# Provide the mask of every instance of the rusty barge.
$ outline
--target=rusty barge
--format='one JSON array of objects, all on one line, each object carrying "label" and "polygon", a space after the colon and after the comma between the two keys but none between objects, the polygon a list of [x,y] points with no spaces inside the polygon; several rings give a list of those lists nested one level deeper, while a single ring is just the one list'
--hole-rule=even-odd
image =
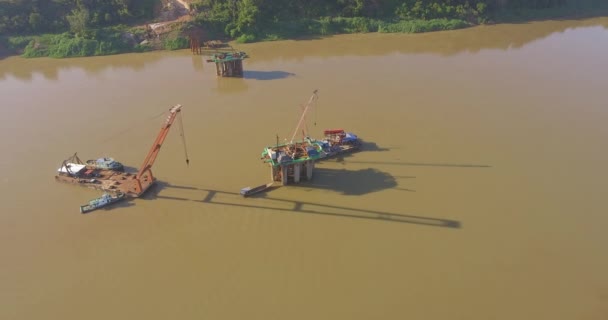
[{"label": "rusty barge", "polygon": [[[175,119],[180,113],[182,106],[178,104],[170,108],[168,117],[163,124],[158,135],[139,170],[135,173],[125,172],[95,167],[88,163],[84,163],[78,158],[76,154],[63,162],[61,166],[57,171],[55,178],[58,182],[75,184],[81,186],[104,191],[111,194],[124,194],[126,197],[135,198],[139,197],[147,191],[154,183],[156,179],[153,174],[151,169],[160,151],[162,145]],[[186,151],[186,163],[189,163]]]}]

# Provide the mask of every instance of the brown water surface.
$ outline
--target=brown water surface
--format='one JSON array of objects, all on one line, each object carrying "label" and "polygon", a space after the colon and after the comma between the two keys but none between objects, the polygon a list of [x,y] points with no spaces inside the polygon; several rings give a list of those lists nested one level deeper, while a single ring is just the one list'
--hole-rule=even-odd
[{"label": "brown water surface", "polygon": [[[606,70],[608,63],[608,17],[590,20],[556,21],[478,27],[466,30],[414,35],[382,34],[348,35],[320,39],[237,45],[250,54],[244,79],[216,79],[214,66],[186,50],[64,60],[8,58],[0,61],[0,319],[602,319],[608,319],[608,206],[605,199],[608,192],[608,120]],[[132,168],[140,166],[164,118],[160,114],[176,103],[182,104],[189,168],[177,127],[170,133],[153,169],[160,182],[145,197],[86,215],[78,213],[78,206],[101,194],[97,191],[56,183],[52,176],[62,160],[76,152],[85,160],[110,155]],[[300,114],[300,104],[319,88],[319,104],[307,115],[310,134],[318,137],[325,128],[346,128],[367,141],[363,152],[318,165],[313,182],[282,188],[258,197],[243,199],[238,194],[239,188],[266,183],[270,173],[258,158],[264,146],[291,135]]]}]

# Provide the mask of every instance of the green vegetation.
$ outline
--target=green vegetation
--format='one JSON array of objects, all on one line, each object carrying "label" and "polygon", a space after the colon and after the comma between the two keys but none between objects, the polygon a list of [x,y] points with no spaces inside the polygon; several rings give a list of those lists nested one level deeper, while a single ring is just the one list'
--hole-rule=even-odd
[{"label": "green vegetation", "polygon": [[98,28],[131,22],[143,19],[152,19],[154,6],[161,2],[157,0],[0,0],[0,34],[33,33],[45,33],[64,32],[70,30],[77,32],[81,32],[88,28]]},{"label": "green vegetation", "polygon": [[[492,21],[509,21],[579,15],[594,12],[599,8],[608,10],[608,6],[604,0],[196,0],[191,6],[194,19],[182,26],[186,29],[196,28],[205,32],[207,39],[230,38],[242,43],[263,40],[273,40],[308,36],[372,32],[393,32],[412,33],[456,29]],[[51,56],[56,57],[103,55],[134,51],[139,52],[159,48],[174,50],[188,47],[188,41],[180,32],[179,28],[169,33],[153,45],[143,40],[152,38],[145,29],[126,26],[150,21],[167,0],[0,0],[0,50],[21,53],[27,57]]]},{"label": "green vegetation", "polygon": [[456,29],[491,21],[504,12],[516,12],[533,9],[545,9],[566,6],[571,3],[594,2],[601,0],[199,0],[192,5],[197,13],[195,23],[214,35],[235,38],[240,42],[248,42],[258,40],[271,40],[314,35],[327,35],[343,33],[376,32],[405,32],[409,33]]},{"label": "green vegetation", "polygon": [[46,34],[34,36],[17,36],[8,38],[8,49],[15,51],[22,51],[24,57],[41,57],[46,56],[58,58],[66,57],[89,56],[115,54],[133,51],[144,51],[144,49],[136,50],[131,42],[127,39],[122,31],[126,28],[120,27],[111,27],[87,31],[86,36],[77,35],[67,32],[60,34]]},{"label": "green vegetation", "polygon": [[14,53],[22,53],[26,57],[38,57],[42,56],[61,57],[103,55],[145,50],[124,35],[130,29],[120,24],[133,22],[152,18],[154,6],[160,1],[156,0],[0,0],[0,47],[4,44],[5,48]]},{"label": "green vegetation", "polygon": [[179,36],[175,36],[175,37],[165,39],[163,45],[164,49],[169,50],[174,50],[188,48],[189,44],[188,39]]}]

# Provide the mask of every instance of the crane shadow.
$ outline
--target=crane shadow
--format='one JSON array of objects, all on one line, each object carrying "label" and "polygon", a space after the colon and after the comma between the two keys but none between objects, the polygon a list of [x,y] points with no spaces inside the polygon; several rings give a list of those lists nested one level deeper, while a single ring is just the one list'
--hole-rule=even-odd
[{"label": "crane shadow", "polygon": [[246,79],[263,80],[271,80],[282,79],[290,77],[295,76],[295,74],[283,71],[244,71],[242,76]]},{"label": "crane shadow", "polygon": [[369,152],[383,152],[392,150],[392,148],[380,147],[375,142],[363,141],[358,151],[350,153],[341,154],[334,157],[322,160],[322,162],[334,162],[359,164],[370,165],[388,165],[411,166],[436,167],[470,168],[490,168],[493,166],[481,164],[472,164],[462,163],[464,164],[441,162],[432,163],[418,162],[383,161],[367,161],[347,160],[355,154],[362,151]]},{"label": "crane shadow", "polygon": [[[273,211],[299,213],[346,218],[381,221],[388,222],[457,229],[462,228],[462,224],[456,220],[388,212],[384,211],[349,207],[315,202],[286,199],[275,197],[270,197],[266,194],[256,199],[252,199],[244,200],[240,194],[235,192],[185,186],[174,185],[164,182],[157,181],[156,185],[143,197],[147,199],[160,199],[176,201],[184,201],[195,202],[208,205],[225,206],[230,206],[239,208],[258,209]],[[202,198],[192,199],[181,197],[159,195],[160,191],[166,188],[188,190],[198,192],[203,192]]]},{"label": "crane shadow", "polygon": [[411,162],[385,161],[347,161],[350,163],[362,164],[371,165],[378,165],[376,164],[385,165],[391,165],[410,166],[414,166],[437,167],[444,167],[465,168],[489,168],[493,167],[489,165],[475,164],[467,164],[445,163],[433,163]]},{"label": "crane shadow", "polygon": [[370,165],[388,165],[411,166],[436,167],[469,168],[490,168],[493,166],[481,164],[469,164],[465,163],[461,164],[455,163],[448,163],[438,162],[434,163],[414,162],[386,161],[365,161],[349,160],[353,155],[361,151],[370,152],[383,152],[392,150],[392,148],[380,147],[375,142],[363,141],[358,151],[349,153],[342,154],[326,159],[321,160],[321,162],[331,162],[348,163]]}]

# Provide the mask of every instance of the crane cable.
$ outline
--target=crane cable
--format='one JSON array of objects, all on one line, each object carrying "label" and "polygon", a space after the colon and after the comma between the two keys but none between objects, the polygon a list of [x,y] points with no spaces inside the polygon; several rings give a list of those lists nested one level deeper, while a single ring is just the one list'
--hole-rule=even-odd
[{"label": "crane cable", "polygon": [[186,161],[187,166],[189,166],[189,160],[186,142],[185,137],[183,122],[183,117],[180,112],[179,118],[180,126],[180,135],[182,139],[182,142],[184,146],[184,149]]},{"label": "crane cable", "polygon": [[100,141],[99,144],[104,144],[119,137],[123,136],[133,130],[138,129],[142,125],[146,123],[151,120],[158,118],[166,114],[166,111],[163,111],[163,112],[145,119],[145,120],[140,122],[139,124],[131,125],[126,129],[119,132],[110,136],[104,140]]},{"label": "crane cable", "polygon": [[316,128],[317,123],[317,119],[318,107],[319,109],[318,104],[319,104],[318,99],[318,95],[317,98],[315,101],[314,110],[315,108],[314,113],[314,124],[313,124]]}]

